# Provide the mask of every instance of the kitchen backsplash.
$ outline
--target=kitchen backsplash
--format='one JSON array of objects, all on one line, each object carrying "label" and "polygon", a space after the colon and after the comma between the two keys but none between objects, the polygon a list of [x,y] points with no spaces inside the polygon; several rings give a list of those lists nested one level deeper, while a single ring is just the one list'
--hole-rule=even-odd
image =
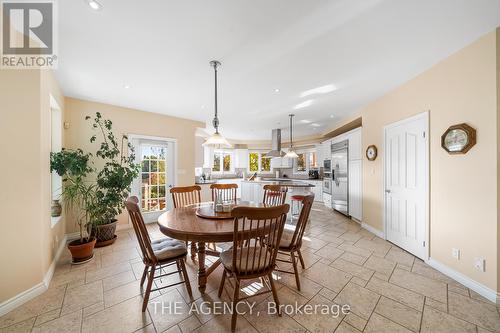
[{"label": "kitchen backsplash", "polygon": [[[206,175],[207,179],[218,179],[237,178],[241,178],[245,177],[246,178],[250,177],[253,173],[248,171],[246,168],[236,168],[233,173],[212,173],[210,168],[203,168],[203,173]],[[304,173],[298,174],[293,173],[293,168],[284,168],[282,169],[277,169],[273,172],[269,173],[258,173],[258,176],[267,177],[276,177],[280,178],[285,177],[297,179],[309,179],[308,173]],[[322,176],[320,173],[320,178]],[[278,171],[278,174],[275,172]]]}]

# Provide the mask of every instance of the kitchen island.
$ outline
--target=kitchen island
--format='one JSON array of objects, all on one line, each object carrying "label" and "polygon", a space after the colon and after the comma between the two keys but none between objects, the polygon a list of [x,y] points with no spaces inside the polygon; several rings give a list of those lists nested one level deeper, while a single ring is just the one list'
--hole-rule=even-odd
[{"label": "kitchen island", "polygon": [[262,202],[264,194],[264,189],[262,188],[266,185],[279,185],[287,188],[286,202],[291,206],[291,195],[308,195],[313,193],[312,189],[316,186],[315,185],[307,182],[307,180],[302,181],[290,180],[283,181],[283,180],[265,180],[243,180],[241,183],[241,199],[245,201],[258,202]]}]

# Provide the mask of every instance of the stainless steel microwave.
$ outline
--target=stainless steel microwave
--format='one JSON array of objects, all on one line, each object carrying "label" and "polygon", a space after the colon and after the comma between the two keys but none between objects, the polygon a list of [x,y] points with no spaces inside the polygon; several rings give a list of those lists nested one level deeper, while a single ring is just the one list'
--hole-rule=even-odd
[{"label": "stainless steel microwave", "polygon": [[331,160],[329,159],[325,159],[323,164],[324,172],[329,173],[331,173],[332,169],[331,168]]}]

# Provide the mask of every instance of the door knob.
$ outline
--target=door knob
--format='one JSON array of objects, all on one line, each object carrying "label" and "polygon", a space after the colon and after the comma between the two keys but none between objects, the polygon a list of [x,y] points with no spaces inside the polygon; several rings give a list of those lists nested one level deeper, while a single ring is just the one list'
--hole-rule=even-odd
[{"label": "door knob", "polygon": [[391,190],[387,189],[384,191],[387,193],[391,193]]}]

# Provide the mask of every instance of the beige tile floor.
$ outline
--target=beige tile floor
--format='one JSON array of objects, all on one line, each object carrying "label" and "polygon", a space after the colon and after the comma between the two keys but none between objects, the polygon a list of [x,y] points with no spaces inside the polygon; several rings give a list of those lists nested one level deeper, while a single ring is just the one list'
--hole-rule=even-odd
[{"label": "beige tile floor", "polygon": [[[311,214],[311,220],[304,239],[303,252],[307,269],[301,271],[302,292],[296,290],[293,275],[276,274],[278,293],[282,304],[350,305],[350,313],[336,317],[329,315],[284,314],[281,318],[266,312],[271,296],[256,296],[256,311],[238,317],[237,332],[409,332],[500,332],[500,319],[499,308],[472,291],[440,273],[408,253],[362,229],[355,223],[316,204]],[[206,293],[202,296],[196,288],[196,264],[188,259],[187,264],[195,298],[190,300],[183,284],[153,293],[147,312],[141,313],[142,296],[139,281],[143,268],[133,230],[118,232],[119,237],[115,245],[95,250],[95,259],[84,265],[72,267],[67,250],[61,258],[48,291],[0,318],[0,332],[192,332],[224,332],[230,329],[230,315],[215,315],[189,312],[191,305],[218,301],[217,292],[221,274],[220,268],[209,277]],[[181,304],[175,315],[160,314],[152,303],[161,301]],[[259,281],[250,281],[240,293],[249,294],[262,287]],[[177,274],[158,282],[159,287],[177,278]],[[157,228],[151,225],[152,238],[162,236]],[[228,297],[223,293],[222,300],[227,301]]]}]

